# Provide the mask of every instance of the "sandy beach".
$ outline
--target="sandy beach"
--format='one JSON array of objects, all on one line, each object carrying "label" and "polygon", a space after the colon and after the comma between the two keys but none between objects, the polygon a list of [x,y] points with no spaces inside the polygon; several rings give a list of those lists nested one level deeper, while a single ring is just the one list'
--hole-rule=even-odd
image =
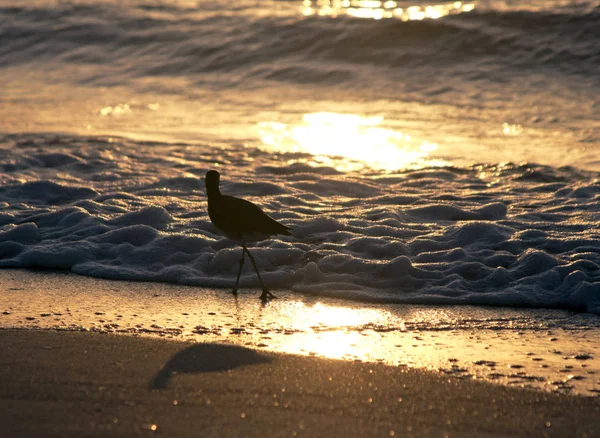
[{"label": "sandy beach", "polygon": [[[0,274],[3,291],[0,301],[0,341],[2,346],[0,387],[1,421],[7,437],[150,436],[188,437],[209,436],[450,436],[597,436],[599,429],[600,400],[597,396],[597,330],[576,330],[577,319],[586,315],[569,314],[550,339],[547,327],[530,327],[523,314],[515,318],[515,330],[476,329],[487,309],[438,307],[405,309],[293,297],[278,290],[279,299],[262,307],[253,290],[245,291],[236,301],[227,292],[161,284],[106,281],[62,273],[4,270]],[[428,329],[417,317],[420,311],[437,320],[438,330]],[[560,315],[546,312],[546,324],[555,325]],[[497,316],[503,309],[493,309]],[[454,321],[454,328],[444,327]]]},{"label": "sandy beach", "polygon": [[600,320],[594,315],[546,309],[520,309],[468,306],[381,305],[300,295],[281,290],[277,291],[278,299],[264,305],[258,300],[259,290],[245,289],[235,298],[227,290],[201,288],[169,284],[102,280],[56,271],[0,270],[0,283],[5,291],[0,296],[0,327],[76,331],[162,338],[176,341],[226,343],[261,351],[383,364],[395,367],[433,370],[454,379],[470,380],[475,379],[515,387],[533,388],[551,392],[597,397],[600,393]]},{"label": "sandy beach", "polygon": [[331,360],[258,352],[246,348],[222,344],[188,343],[89,333],[18,330],[1,330],[0,337],[2,342],[0,400],[4,433],[9,437],[158,436],[181,437],[217,436],[382,436],[563,436],[592,437],[598,434],[600,407],[597,399],[549,394],[470,381],[461,381],[433,373],[368,363]]}]

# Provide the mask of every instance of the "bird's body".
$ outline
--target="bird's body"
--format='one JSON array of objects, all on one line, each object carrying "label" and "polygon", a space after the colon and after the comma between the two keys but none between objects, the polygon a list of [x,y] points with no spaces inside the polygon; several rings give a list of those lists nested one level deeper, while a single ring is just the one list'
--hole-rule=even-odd
[{"label": "bird's body", "polygon": [[254,259],[246,247],[247,243],[263,240],[278,234],[291,235],[289,228],[268,216],[260,207],[246,200],[221,194],[219,187],[220,174],[216,171],[211,170],[206,173],[205,182],[208,199],[208,211],[211,222],[230,239],[242,246],[242,256],[236,282],[232,293],[236,294],[240,276],[244,261],[244,255],[247,253],[255,269],[263,289],[262,299],[274,298],[263,283]]},{"label": "bird's body", "polygon": [[281,224],[270,217],[258,206],[246,200],[225,195],[221,195],[208,200],[208,211],[211,222],[229,238],[237,243],[241,245],[251,242],[263,240],[277,234],[290,235],[289,228]]}]

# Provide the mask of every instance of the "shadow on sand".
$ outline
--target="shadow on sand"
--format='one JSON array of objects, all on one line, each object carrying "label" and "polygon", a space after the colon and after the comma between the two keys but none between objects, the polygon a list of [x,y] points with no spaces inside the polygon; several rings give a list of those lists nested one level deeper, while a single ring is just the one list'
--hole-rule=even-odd
[{"label": "shadow on sand", "polygon": [[186,348],[176,353],[169,361],[156,375],[150,383],[150,389],[161,389],[166,388],[170,379],[174,374],[185,373],[196,373],[225,371],[244,366],[271,362],[271,359],[253,350],[237,346],[215,344],[199,343]]}]

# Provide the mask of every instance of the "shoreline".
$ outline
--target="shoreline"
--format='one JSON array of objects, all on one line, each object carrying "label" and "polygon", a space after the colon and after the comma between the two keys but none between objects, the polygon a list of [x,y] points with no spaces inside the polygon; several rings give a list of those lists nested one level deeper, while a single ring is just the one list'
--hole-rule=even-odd
[{"label": "shoreline", "polygon": [[300,436],[594,436],[599,432],[600,400],[514,388],[470,380],[452,379],[434,372],[375,364],[262,352],[238,346],[208,343],[188,343],[162,339],[94,333],[0,329],[3,354],[0,359],[0,412],[3,429],[12,437],[46,436],[177,436]]},{"label": "shoreline", "polygon": [[485,381],[506,386],[532,388],[548,392],[600,397],[600,317],[561,311],[457,306],[382,305],[348,302],[326,298],[298,296],[284,291],[277,291],[280,298],[265,305],[258,300],[256,290],[245,290],[236,298],[226,291],[158,283],[145,283],[96,279],[68,273],[55,273],[20,270],[0,270],[0,283],[5,291],[0,296],[0,329],[44,329],[72,332],[114,333],[137,337],[164,338],[176,341],[227,344],[250,348],[259,352],[278,353],[369,363],[377,363],[400,368],[429,370],[452,379]]}]

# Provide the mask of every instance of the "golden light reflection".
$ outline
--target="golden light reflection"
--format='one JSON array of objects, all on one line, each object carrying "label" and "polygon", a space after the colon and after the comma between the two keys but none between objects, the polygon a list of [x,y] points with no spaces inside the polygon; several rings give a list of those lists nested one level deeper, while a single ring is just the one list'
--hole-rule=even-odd
[{"label": "golden light reflection", "polygon": [[406,168],[448,164],[430,159],[430,154],[438,149],[438,145],[425,141],[414,145],[410,135],[382,125],[384,117],[363,117],[358,115],[323,112],[305,114],[301,122],[294,125],[271,121],[258,123],[259,136],[263,144],[274,150],[281,152],[303,152],[319,157],[342,157],[355,162],[338,161],[334,167],[344,171],[356,170],[364,164],[373,168],[391,171]]},{"label": "golden light reflection", "polygon": [[104,107],[99,110],[99,114],[102,116],[120,116],[128,114],[132,112],[131,108],[129,104],[123,104],[121,103],[114,106],[108,106]]},{"label": "golden light reflection", "polygon": [[510,124],[505,122],[502,126],[503,134],[507,136],[516,136],[520,135],[523,130],[523,129],[522,125],[518,124]]},{"label": "golden light reflection", "polygon": [[315,334],[311,337],[303,336],[296,336],[280,347],[282,352],[293,354],[308,354],[331,359],[373,360],[369,353],[373,352],[365,347],[365,336],[353,331],[333,331]]},{"label": "golden light reflection", "polygon": [[[369,324],[389,324],[393,321],[398,322],[389,312],[385,312],[378,309],[361,309],[346,307],[337,307],[320,303],[309,306],[299,301],[286,303],[285,308],[280,310],[283,315],[287,315],[288,320],[287,322],[292,328],[301,330],[322,328],[333,329],[362,326]],[[301,318],[297,317],[301,314]]]},{"label": "golden light reflection", "polygon": [[445,16],[469,12],[475,9],[475,4],[467,2],[458,1],[439,4],[421,5],[412,5],[402,2],[398,2],[391,0],[386,1],[370,0],[303,0],[303,15],[308,16],[314,15],[321,16],[328,16],[335,17],[341,15],[346,15],[361,18],[373,19],[377,20],[385,18],[395,18],[404,21],[431,19],[438,19]]},{"label": "golden light reflection", "polygon": [[278,324],[282,323],[292,331],[297,332],[292,336],[287,337],[285,342],[277,345],[274,350],[295,354],[308,354],[335,359],[376,360],[382,356],[388,356],[391,351],[389,346],[377,343],[378,336],[377,329],[385,331],[391,325],[397,330],[404,330],[404,322],[388,312],[373,308],[355,308],[327,305],[319,302],[313,305],[307,305],[302,302],[296,301],[281,304],[277,310],[278,315]]}]

